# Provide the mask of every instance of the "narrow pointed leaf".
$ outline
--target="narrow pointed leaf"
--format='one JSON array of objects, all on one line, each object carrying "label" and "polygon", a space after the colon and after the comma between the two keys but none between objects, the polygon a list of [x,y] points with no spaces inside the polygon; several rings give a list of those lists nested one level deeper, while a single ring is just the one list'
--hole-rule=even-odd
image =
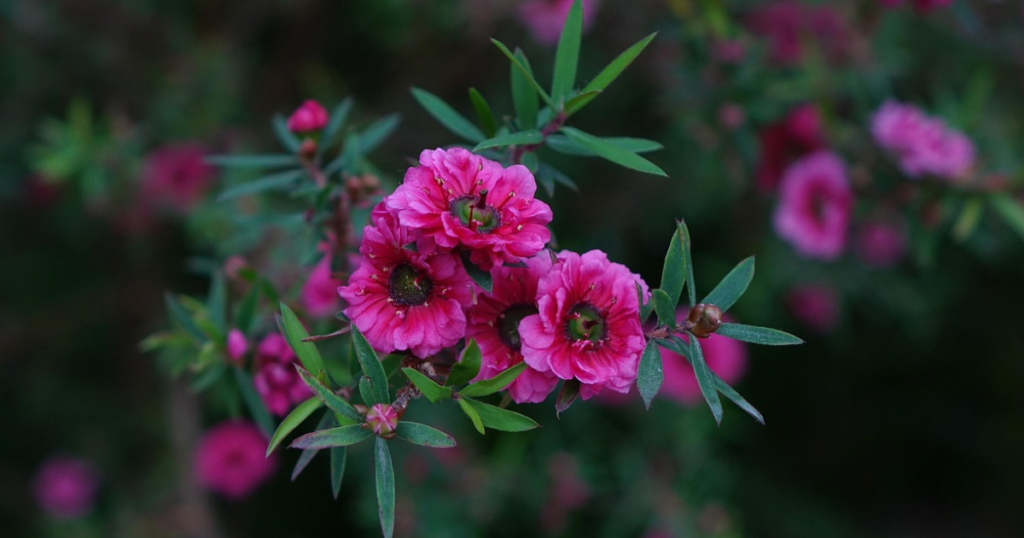
[{"label": "narrow pointed leaf", "polygon": [[208,156],[204,160],[210,164],[227,168],[266,168],[288,166],[296,166],[299,164],[296,156],[284,154],[278,155],[269,154],[267,155],[236,155]]},{"label": "narrow pointed leaf", "polygon": [[351,97],[349,97],[340,102],[331,113],[329,122],[325,129],[321,138],[321,143],[317,145],[323,148],[329,145],[334,139],[344,125],[347,119],[353,104]]},{"label": "narrow pointed leaf", "polygon": [[509,368],[492,378],[480,381],[469,385],[459,392],[460,396],[475,397],[489,395],[504,389],[509,385],[525,370],[527,365],[524,363],[520,363],[510,368]]},{"label": "narrow pointed leaf", "polygon": [[746,400],[734,389],[718,376],[712,372],[714,379],[715,388],[723,395],[732,401],[751,416],[758,422],[763,425],[765,424],[764,418],[760,412]]},{"label": "narrow pointed leaf", "polygon": [[518,145],[529,145],[543,143],[544,137],[540,131],[534,129],[499,136],[485,140],[479,143],[473,150],[475,152],[485,149]]},{"label": "narrow pointed leaf", "polygon": [[212,275],[210,295],[208,299],[207,308],[211,323],[213,324],[222,335],[226,335],[227,311],[227,292],[224,277],[221,272],[217,271]]},{"label": "narrow pointed leaf", "polygon": [[684,254],[683,241],[680,231],[677,229],[673,234],[664,262],[661,283],[661,289],[667,294],[674,309],[678,303],[686,278],[687,270],[686,259]]},{"label": "narrow pointed leaf", "polygon": [[497,130],[497,126],[495,118],[491,108],[482,94],[474,88],[470,88],[469,92],[469,96],[475,110],[485,137],[489,138],[494,136]]},{"label": "narrow pointed leaf", "polygon": [[280,143],[288,150],[293,153],[297,153],[301,147],[301,142],[297,136],[288,129],[287,124],[287,119],[283,116],[277,113],[272,120],[273,129]]},{"label": "narrow pointed leaf", "polygon": [[580,385],[579,381],[574,378],[564,381],[556,400],[556,415],[560,415],[560,413],[565,411],[569,408],[579,395]]},{"label": "narrow pointed leaf", "polygon": [[478,414],[484,426],[491,429],[508,432],[520,432],[527,431],[538,428],[539,424],[529,417],[515,412],[471,399],[459,400],[466,401]]},{"label": "narrow pointed leaf", "polygon": [[476,429],[481,435],[485,434],[484,427],[479,414],[477,410],[465,399],[461,399],[456,400],[462,410],[470,419]]},{"label": "narrow pointed leaf", "polygon": [[347,448],[343,447],[334,447],[330,449],[330,471],[333,497],[336,501],[340,492],[343,477],[346,465],[347,457]]},{"label": "narrow pointed leaf", "polygon": [[454,364],[445,385],[452,386],[461,385],[467,383],[478,375],[482,361],[482,357],[480,349],[474,339],[470,339],[467,344],[459,361]]},{"label": "narrow pointed leaf", "polygon": [[582,92],[588,92],[596,90],[603,90],[611,84],[636,58],[646,47],[657,34],[652,33],[630,47],[616,58],[607,66],[588,84],[583,88]]},{"label": "narrow pointed leaf", "polygon": [[640,361],[636,383],[647,409],[649,409],[652,401],[660,389],[664,379],[661,355],[656,342],[652,340],[647,343]]},{"label": "narrow pointed leaf", "polygon": [[411,90],[414,97],[422,107],[450,131],[472,142],[481,142],[486,138],[479,129],[442,100],[430,92],[415,87]]},{"label": "narrow pointed leaf", "polygon": [[638,304],[640,305],[639,316],[641,323],[644,323],[653,311],[654,307],[654,303],[651,297],[644,298],[644,291],[639,284],[636,284],[638,299]]},{"label": "narrow pointed leaf", "polygon": [[392,134],[399,125],[401,119],[399,114],[391,114],[373,122],[360,132],[359,136],[354,138],[355,144],[358,148],[358,154],[366,156],[371,153]]},{"label": "narrow pointed leaf", "polygon": [[381,525],[384,538],[392,538],[394,529],[395,495],[394,470],[392,461],[387,443],[384,439],[377,437],[375,447],[375,461],[376,491]]},{"label": "narrow pointed leaf", "polygon": [[687,273],[685,281],[685,286],[688,292],[689,305],[696,305],[696,290],[693,267],[691,249],[691,240],[688,228],[683,220],[677,222],[677,229],[680,231],[683,245],[685,264]]},{"label": "narrow pointed leaf", "polygon": [[[308,465],[319,451],[314,449],[307,449],[302,451],[294,467],[290,478],[294,482],[297,478]],[[327,429],[337,425],[332,412],[328,409],[322,416],[314,431]]]},{"label": "narrow pointed leaf", "polygon": [[999,215],[1009,227],[1024,240],[1024,206],[1012,197],[1006,194],[1001,193],[993,195],[989,198],[990,203]]},{"label": "narrow pointed leaf", "polygon": [[358,389],[364,404],[368,406],[373,405],[375,398],[371,387],[372,385],[369,379],[364,376],[360,376],[358,384]]},{"label": "narrow pointed leaf", "polygon": [[716,334],[737,340],[755,344],[776,346],[783,345],[795,345],[802,344],[803,340],[786,332],[769,328],[733,323],[723,323],[716,332]]},{"label": "narrow pointed leaf", "polygon": [[470,260],[470,255],[468,251],[461,251],[460,255],[463,265],[469,275],[478,286],[488,293],[492,292],[493,281],[490,272],[481,269]]},{"label": "narrow pointed leaf", "polygon": [[667,177],[666,173],[659,167],[635,153],[597,137],[571,127],[563,127],[560,131],[581,146],[601,157],[624,167],[651,174]]},{"label": "narrow pointed leaf", "polygon": [[387,378],[378,357],[366,339],[354,324],[351,325],[352,339],[357,359],[364,374],[369,381],[371,400],[367,401],[367,406],[379,403],[390,403]]},{"label": "narrow pointed leaf", "polygon": [[667,294],[663,290],[657,289],[652,292],[652,301],[654,304],[654,309],[660,322],[669,327],[675,327],[677,324],[675,307]]},{"label": "narrow pointed leaf", "polygon": [[701,392],[710,408],[717,424],[721,424],[723,410],[713,378],[713,374],[706,363],[702,349],[698,338],[690,337],[689,352],[688,357],[694,370]]},{"label": "narrow pointed leaf", "polygon": [[427,447],[438,448],[450,448],[456,446],[455,440],[449,435],[432,427],[422,424],[413,422],[401,421],[398,425],[396,431],[397,436],[411,443]]},{"label": "narrow pointed leaf", "polygon": [[323,449],[353,445],[372,436],[372,432],[361,424],[355,424],[317,431],[304,435],[296,439],[290,444],[290,448],[315,449]]},{"label": "narrow pointed leaf", "polygon": [[304,175],[305,171],[301,169],[293,169],[272,174],[250,181],[235,186],[222,192],[217,199],[219,201],[225,201],[270,190],[286,190],[292,187],[298,179]]},{"label": "narrow pointed leaf", "polygon": [[742,261],[727,274],[723,279],[708,295],[702,302],[716,306],[723,312],[727,311],[743,295],[753,278],[755,269],[754,257],[752,256]]},{"label": "narrow pointed leaf", "polygon": [[[635,153],[645,153],[662,149],[663,147],[660,143],[646,139],[629,137],[600,137],[601,140]],[[595,157],[598,155],[566,137],[565,135],[554,134],[546,137],[545,144],[552,149],[561,153],[578,156],[591,157]]]},{"label": "narrow pointed leaf", "polygon": [[583,10],[581,0],[574,0],[565,21],[557,46],[551,95],[556,104],[563,105],[567,101],[575,83],[582,34],[583,16]]},{"label": "narrow pointed leaf", "polygon": [[578,110],[602,93],[601,89],[592,91],[586,92],[580,92],[566,102],[564,109],[567,115],[569,110]]},{"label": "narrow pointed leaf", "polygon": [[296,369],[302,379],[318,399],[331,410],[352,420],[358,422],[364,421],[364,417],[357,412],[348,402],[336,394],[312,375],[311,373],[296,364]]},{"label": "narrow pointed leaf", "polygon": [[271,438],[267,449],[266,456],[270,456],[283,440],[290,434],[313,413],[323,405],[321,401],[316,397],[312,397],[297,406],[284,418]]},{"label": "narrow pointed leaf", "polygon": [[556,110],[557,108],[550,96],[545,91],[537,82],[534,78],[532,73],[504,44],[494,38],[490,39],[513,64],[530,84],[541,98],[552,110]]},{"label": "narrow pointed leaf", "polygon": [[319,375],[320,371],[325,371],[322,359],[314,343],[302,341],[310,335],[291,309],[285,303],[280,303],[281,314],[279,320],[280,329],[290,347],[297,355],[304,368],[315,375]]},{"label": "narrow pointed leaf", "polygon": [[270,436],[274,431],[273,419],[267,409],[260,396],[255,389],[251,378],[248,373],[239,367],[235,367],[234,370],[236,380],[244,402],[249,410],[251,416],[255,422],[266,435]]},{"label": "narrow pointed leaf", "polygon": [[207,335],[198,327],[193,319],[191,314],[181,303],[174,294],[167,292],[165,295],[165,302],[171,318],[190,336],[201,343],[207,341]]},{"label": "narrow pointed leaf", "polygon": [[451,398],[452,393],[450,388],[438,384],[422,373],[412,368],[403,368],[402,371],[406,376],[428,400],[434,403]]},{"label": "narrow pointed leaf", "polygon": [[234,323],[235,327],[243,333],[248,333],[251,326],[257,309],[259,305],[259,298],[261,290],[259,285],[252,285],[239,307],[237,316],[235,318]]},{"label": "narrow pointed leaf", "polygon": [[538,93],[527,77],[532,77],[532,70],[528,60],[523,52],[517,48],[515,52],[515,57],[526,70],[526,75],[514,64],[510,65],[512,94],[514,107],[521,129],[532,129],[537,127],[537,117],[539,105]]}]

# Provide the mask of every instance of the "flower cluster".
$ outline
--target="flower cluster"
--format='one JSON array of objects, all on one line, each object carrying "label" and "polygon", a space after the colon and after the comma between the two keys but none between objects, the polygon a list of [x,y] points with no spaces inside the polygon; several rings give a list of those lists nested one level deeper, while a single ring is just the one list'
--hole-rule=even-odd
[{"label": "flower cluster", "polygon": [[801,255],[822,260],[832,260],[838,257],[845,249],[853,203],[853,197],[844,164],[835,153],[821,151],[799,160],[786,170],[780,185],[780,200],[773,217],[774,227],[779,236],[790,242]]},{"label": "flower cluster", "polygon": [[888,100],[872,116],[871,131],[878,144],[895,156],[902,171],[909,177],[916,178],[926,174],[946,179],[954,179],[962,177],[973,166],[975,155],[973,143],[963,133],[947,126],[943,119],[928,116],[916,106]]},{"label": "flower cluster", "polygon": [[291,408],[312,396],[311,391],[298,374],[294,365],[299,363],[297,357],[282,335],[273,333],[266,336],[257,347],[255,364],[257,369],[253,379],[254,384],[268,410],[275,415],[285,416]]},{"label": "flower cluster", "polygon": [[[488,378],[524,361],[528,366],[508,390],[516,402],[540,402],[552,391],[559,379],[579,381],[584,399],[606,388],[624,393],[635,379],[645,340],[639,320],[638,286],[648,296],[647,284],[622,265],[610,262],[603,252],[554,254],[543,250],[551,235],[546,226],[553,217],[548,205],[534,198],[537,183],[529,170],[519,164],[506,167],[460,148],[422,151],[419,166],[409,169],[401,186],[374,209],[360,247],[363,262],[338,292],[348,305],[344,312],[375,348],[386,353],[409,350],[416,357],[427,358],[465,338],[474,338],[480,345],[483,363],[479,378]],[[464,262],[490,273],[493,289],[486,293],[469,277]]]},{"label": "flower cluster", "polygon": [[203,486],[228,498],[234,500],[246,497],[273,474],[276,467],[276,458],[266,456],[267,437],[252,423],[227,421],[217,425],[204,434],[196,450],[194,475]]}]

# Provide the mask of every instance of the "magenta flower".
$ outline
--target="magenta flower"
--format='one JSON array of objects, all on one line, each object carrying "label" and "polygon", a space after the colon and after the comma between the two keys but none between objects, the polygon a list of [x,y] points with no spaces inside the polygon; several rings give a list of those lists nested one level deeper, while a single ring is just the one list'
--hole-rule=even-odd
[{"label": "magenta flower", "polygon": [[307,133],[321,130],[328,124],[328,114],[324,107],[314,100],[305,100],[299,108],[290,115],[287,120],[287,128],[294,133]]},{"label": "magenta flower", "polygon": [[836,259],[845,248],[853,198],[843,163],[832,152],[818,152],[796,162],[785,171],[780,188],[780,199],[773,216],[774,229],[779,236],[791,243],[798,253],[806,257],[828,260]]},{"label": "magenta flower", "polygon": [[269,458],[265,455],[269,441],[255,425],[246,422],[228,421],[219,424],[207,431],[200,441],[195,454],[195,475],[199,482],[208,489],[218,493],[231,500],[238,500],[246,497],[274,473],[276,462],[274,457]]},{"label": "magenta flower", "polygon": [[314,318],[327,318],[339,311],[340,307],[337,290],[342,282],[332,277],[332,257],[329,252],[314,266],[302,288],[300,296],[300,300],[307,313]]},{"label": "magenta flower", "polygon": [[[921,13],[927,13],[938,8],[947,6],[952,3],[952,0],[912,0],[912,4],[917,11]],[[904,0],[880,0],[884,7],[893,8],[902,4]]]},{"label": "magenta flower", "polygon": [[215,170],[204,161],[205,150],[197,144],[185,142],[163,146],[150,153],[144,162],[140,190],[141,202],[169,208],[182,213],[186,212],[200,202],[211,185]]},{"label": "magenta flower", "polygon": [[91,464],[83,460],[58,455],[45,461],[33,479],[33,489],[37,503],[51,517],[57,519],[74,519],[88,514],[93,510],[97,491],[99,486],[99,475]]},{"label": "magenta flower", "polygon": [[291,408],[312,396],[312,392],[302,380],[295,368],[299,362],[297,357],[284,338],[279,333],[270,333],[259,343],[255,362],[257,370],[253,380],[256,389],[270,412],[278,416],[285,416]]},{"label": "magenta flower", "polygon": [[913,105],[887,101],[872,116],[871,131],[878,144],[896,157],[903,172],[912,178],[928,174],[949,179],[959,178],[968,172],[974,162],[974,146],[963,133],[948,127],[942,119],[930,117]]},{"label": "magenta flower", "polygon": [[855,242],[855,250],[859,258],[867,265],[879,268],[889,267],[899,262],[903,257],[907,249],[907,234],[905,222],[895,217],[872,219],[861,224],[858,229]]},{"label": "magenta flower", "polygon": [[227,337],[226,348],[227,354],[230,360],[237,364],[241,364],[245,354],[248,350],[248,343],[244,334],[239,329],[235,328],[230,330]]},{"label": "magenta flower", "polygon": [[[742,342],[713,334],[707,338],[699,340],[708,368],[730,385],[740,380],[746,370],[748,359],[746,345]],[[673,352],[660,348],[664,374],[664,380],[660,394],[664,395],[688,406],[696,405],[704,400],[699,385],[692,367],[685,358]],[[684,312],[680,319],[686,317]]]},{"label": "magenta flower", "polygon": [[[544,45],[554,45],[558,40],[574,0],[529,0],[520,4],[519,13],[520,19],[530,32],[535,41]],[[598,0],[583,0],[583,27],[585,32],[592,25],[598,4]]]},{"label": "magenta flower", "polygon": [[794,0],[780,0],[761,4],[753,11],[748,19],[747,24],[753,32],[764,37],[767,41],[771,59],[780,64],[794,64],[802,61],[804,53],[803,48],[805,43],[812,42],[822,49],[830,60],[838,61],[846,57],[849,46],[849,32],[847,23],[831,5],[810,6]]},{"label": "magenta flower", "polygon": [[473,154],[462,148],[423,150],[420,156],[420,166],[408,170],[402,185],[385,201],[389,210],[396,213],[402,226],[422,232],[417,243],[419,251],[428,254],[438,251],[449,251],[458,247],[471,250],[471,261],[486,270],[506,262],[514,263],[523,257],[529,257],[539,252],[550,238],[550,233],[546,226],[553,218],[548,204],[534,198],[537,183],[526,167],[516,164],[504,170],[501,164]]},{"label": "magenta flower", "polygon": [[527,364],[538,372],[550,372],[563,380],[576,379],[581,383],[581,396],[586,400],[605,388],[625,394],[635,379],[640,356],[645,346],[645,339],[638,315],[639,306],[637,285],[641,286],[644,296],[649,295],[646,283],[623,265],[610,262],[605,253],[595,250],[582,255],[571,252],[560,252],[558,261],[538,283],[538,314],[529,315],[520,322],[519,329],[522,345],[521,351]]},{"label": "magenta flower", "polygon": [[413,232],[399,225],[396,217],[385,208],[386,199],[374,209],[371,216],[373,225],[365,228],[360,252],[364,261],[351,276],[347,285],[338,288],[338,293],[350,305],[343,311],[376,350],[388,353],[398,350],[409,350],[418,357],[424,358],[453,345],[465,336],[466,321],[463,308],[470,305],[475,288],[457,256],[450,253],[427,254],[404,248],[416,240]]},{"label": "magenta flower", "polygon": [[806,325],[817,332],[824,333],[831,331],[839,320],[840,312],[838,295],[833,287],[827,284],[801,284],[791,289],[787,295],[786,300],[787,305],[793,316]]},{"label": "magenta flower", "polygon": [[[528,315],[537,314],[537,282],[547,274],[553,264],[547,251],[525,260],[526,267],[496,267],[491,270],[493,289],[491,294],[479,294],[476,303],[466,311],[468,321],[466,337],[475,339],[481,350],[482,364],[477,380],[488,379],[523,361],[519,328],[520,321]],[[535,403],[543,401],[557,384],[558,378],[550,372],[541,372],[527,367],[506,390],[516,403]]]},{"label": "magenta flower", "polygon": [[781,120],[762,129],[758,134],[760,154],[756,172],[756,185],[764,191],[775,190],[787,166],[797,159],[821,149],[825,146],[825,138],[819,110],[814,104],[805,103],[794,107]]}]

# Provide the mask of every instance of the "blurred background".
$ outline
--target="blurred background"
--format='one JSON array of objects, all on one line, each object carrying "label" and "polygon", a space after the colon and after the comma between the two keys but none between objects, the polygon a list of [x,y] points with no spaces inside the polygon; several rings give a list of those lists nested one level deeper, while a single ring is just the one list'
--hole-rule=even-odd
[{"label": "blurred background", "polygon": [[[721,352],[732,382],[767,418],[763,427],[729,403],[720,429],[701,401],[661,395],[646,413],[638,396],[578,404],[557,420],[549,403],[518,408],[546,427],[526,434],[475,434],[467,421],[432,409],[413,409],[460,440],[452,452],[397,448],[398,536],[803,537],[1024,537],[1020,505],[1024,447],[1024,222],[986,202],[995,193],[1020,206],[1024,139],[1024,5],[1017,0],[887,1],[594,0],[589,9],[579,75],[586,81],[620,52],[653,31],[659,35],[630,69],[571,123],[594,134],[657,139],[666,149],[647,155],[671,177],[648,176],[599,161],[552,154],[551,161],[581,187],[549,195],[559,247],[582,251],[599,248],[656,284],[675,218],[686,218],[693,238],[697,284],[705,292],[739,260],[756,254],[758,272],[748,293],[731,312],[740,322],[784,328],[808,341],[798,348],[731,348]],[[402,123],[372,155],[385,190],[392,189],[420,150],[450,144],[452,137],[411,98],[410,87],[421,87],[471,116],[467,88],[478,88],[495,109],[511,115],[508,62],[487,38],[522,47],[542,80],[549,79],[562,2],[495,0],[276,0],[159,2],[154,0],[0,0],[0,403],[0,521],[5,536],[283,537],[379,536],[368,449],[353,449],[339,499],[332,498],[323,455],[293,483],[288,478],[297,455],[283,450],[273,476],[243,500],[206,492],[194,477],[194,452],[205,430],[228,416],[140,348],[140,341],[167,325],[164,290],[202,297],[209,285],[209,266],[257,249],[267,234],[232,243],[221,240],[237,206],[215,201],[227,175],[197,162],[205,185],[176,203],[156,208],[143,200],[169,148],[207,154],[277,151],[269,119],[313,98],[329,107],[352,96],[358,125],[398,112]],[[796,159],[824,148],[845,161],[854,198],[849,239],[842,255],[828,261],[804,257],[772,228],[778,177]],[[969,136],[976,154],[968,179],[956,183],[906,178],[871,138],[871,114],[888,99],[912,103]]]}]

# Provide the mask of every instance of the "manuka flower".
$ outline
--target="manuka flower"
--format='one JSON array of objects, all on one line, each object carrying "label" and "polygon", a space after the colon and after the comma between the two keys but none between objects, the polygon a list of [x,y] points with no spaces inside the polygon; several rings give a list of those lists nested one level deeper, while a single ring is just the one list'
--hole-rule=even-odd
[{"label": "manuka flower", "polygon": [[149,207],[155,206],[169,208],[182,214],[193,208],[203,197],[211,185],[215,170],[205,162],[205,150],[199,145],[187,142],[166,145],[155,150],[147,156],[144,163],[140,189],[141,203]]},{"label": "manuka flower", "polygon": [[310,389],[302,380],[295,368],[298,358],[280,333],[271,333],[262,340],[257,349],[256,364],[257,370],[253,379],[255,387],[270,412],[278,416],[285,416],[291,408],[312,396]]},{"label": "manuka flower", "polygon": [[853,200],[844,165],[837,156],[829,152],[818,152],[796,162],[785,171],[780,188],[780,200],[775,210],[773,219],[776,232],[791,244],[803,256],[825,260],[836,259],[845,248]]},{"label": "manuka flower", "polygon": [[321,130],[327,125],[329,117],[327,112],[324,107],[314,100],[305,100],[299,108],[288,117],[287,122],[287,128],[291,131],[297,133],[307,133]]},{"label": "manuka flower", "polygon": [[395,216],[387,211],[384,201],[373,210],[371,218],[373,225],[365,228],[360,251],[363,261],[351,276],[347,285],[337,289],[349,306],[343,311],[376,350],[388,353],[398,350],[409,350],[418,357],[425,358],[455,344],[465,336],[466,320],[463,310],[472,300],[474,286],[457,256],[451,253],[424,254],[405,247],[416,240],[411,231],[399,225]]},{"label": "manuka flower", "polygon": [[87,515],[94,507],[96,494],[99,484],[99,477],[94,467],[86,461],[64,456],[57,456],[46,461],[34,477],[33,486],[36,500],[44,511],[50,516],[56,519],[72,519]]},{"label": "manuka flower", "polygon": [[941,118],[930,117],[914,105],[888,101],[875,112],[872,118],[871,131],[878,144],[896,157],[902,171],[912,179],[929,174],[942,178],[953,179],[963,176],[974,163],[974,145],[964,134],[947,126]]},{"label": "manuka flower", "polygon": [[524,360],[530,367],[541,372],[550,372],[563,380],[577,379],[581,385],[581,396],[585,399],[597,394],[605,387],[624,394],[635,379],[640,356],[645,346],[645,339],[638,315],[639,305],[637,286],[641,287],[644,297],[650,295],[645,282],[623,265],[610,262],[604,252],[594,250],[581,255],[570,251],[559,254],[558,261],[538,283],[538,313],[525,317],[519,327]]},{"label": "manuka flower", "polygon": [[[331,264],[332,256],[328,249],[324,249],[328,251],[314,267],[310,272],[301,290],[300,299],[307,313],[314,318],[326,318],[335,314],[340,308],[337,290],[341,282],[333,277]],[[357,256],[349,256],[347,260],[351,263],[355,257],[355,265],[359,264]]]},{"label": "manuka flower", "polygon": [[[478,379],[488,379],[523,361],[519,328],[520,321],[527,316],[538,313],[536,298],[538,281],[547,274],[552,265],[551,257],[547,252],[543,252],[524,261],[527,267],[495,267],[491,272],[493,287],[492,293],[478,296],[477,303],[467,310],[467,338],[474,338],[482,353],[482,364]],[[506,389],[516,403],[536,403],[542,401],[556,386],[558,379],[550,372],[541,372],[528,367]]]},{"label": "manuka flower", "polygon": [[[519,5],[519,15],[521,20],[530,31],[534,39],[538,42],[545,45],[554,45],[558,41],[570,9],[574,0],[529,0]],[[588,29],[592,23],[598,2],[597,0],[583,0],[583,30]]]},{"label": "manuka flower", "polygon": [[756,172],[756,184],[762,191],[771,191],[775,189],[787,166],[799,158],[823,148],[825,144],[825,139],[818,107],[805,103],[792,108],[781,120],[764,128],[758,133],[759,147],[759,160]]},{"label": "manuka flower", "polygon": [[229,499],[235,500],[247,497],[263,482],[273,474],[275,467],[275,459],[266,457],[266,450],[269,441],[254,424],[243,422],[223,422],[209,430],[201,439],[195,455],[195,473],[199,482],[208,489],[218,493]]},{"label": "manuka flower", "polygon": [[795,286],[787,293],[786,304],[793,316],[812,329],[821,333],[826,333],[832,330],[839,321],[840,313],[839,297],[834,287],[825,283],[806,283]]},{"label": "manuka flower", "polygon": [[387,207],[397,215],[401,225],[422,232],[417,243],[418,250],[427,254],[461,248],[471,250],[471,261],[485,270],[538,253],[551,237],[546,225],[552,220],[552,212],[548,205],[534,198],[536,183],[531,173],[521,164],[504,169],[501,164],[473,154],[462,148],[423,150],[420,156],[420,166],[408,169],[403,183],[386,201]]}]

